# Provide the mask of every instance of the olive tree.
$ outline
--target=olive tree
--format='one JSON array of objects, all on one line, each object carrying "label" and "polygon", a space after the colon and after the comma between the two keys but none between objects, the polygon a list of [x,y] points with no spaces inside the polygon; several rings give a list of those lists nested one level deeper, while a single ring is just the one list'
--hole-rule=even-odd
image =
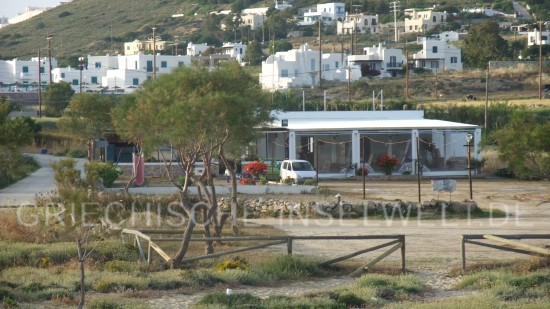
[{"label": "olive tree", "polygon": [[[127,102],[126,117],[114,116],[115,126],[120,135],[141,143],[145,149],[157,149],[161,147],[169,147],[176,158],[175,162],[163,157],[168,176],[175,187],[179,189],[180,204],[189,219],[179,249],[174,258],[174,266],[178,265],[186,254],[193,230],[197,223],[194,219],[200,216],[203,222],[205,236],[211,236],[210,228],[214,226],[218,235],[221,230],[215,187],[213,181],[215,173],[211,163],[217,154],[224,154],[225,145],[237,141],[241,142],[253,138],[253,129],[269,119],[269,102],[254,79],[243,71],[236,63],[226,63],[214,71],[199,66],[179,68],[169,74],[162,75],[147,83],[137,90],[133,99]],[[200,202],[195,204],[187,191],[192,182],[200,189]],[[193,167],[196,161],[202,159],[205,167],[203,175],[193,175]],[[171,164],[178,164],[183,174],[183,181],[179,182],[178,175],[172,174]],[[212,242],[206,242],[206,253],[214,252]]]}]

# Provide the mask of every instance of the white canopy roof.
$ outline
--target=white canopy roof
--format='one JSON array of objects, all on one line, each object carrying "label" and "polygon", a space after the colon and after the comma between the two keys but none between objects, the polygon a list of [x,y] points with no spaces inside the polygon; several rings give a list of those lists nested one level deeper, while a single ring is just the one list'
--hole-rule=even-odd
[{"label": "white canopy roof", "polygon": [[275,119],[270,127],[274,129],[278,128],[296,131],[314,131],[367,130],[391,130],[432,129],[474,129],[479,127],[475,125],[432,119],[423,119],[424,111],[345,111],[331,112],[321,111],[319,112],[285,112],[274,114]]}]

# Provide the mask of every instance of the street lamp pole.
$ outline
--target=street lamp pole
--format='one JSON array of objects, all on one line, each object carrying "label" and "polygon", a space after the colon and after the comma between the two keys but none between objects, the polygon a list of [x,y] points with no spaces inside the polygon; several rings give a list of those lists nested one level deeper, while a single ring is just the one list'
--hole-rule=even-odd
[{"label": "street lamp pole", "polygon": [[51,45],[51,40],[53,36],[52,35],[48,33],[46,37],[48,44],[48,53],[49,65],[48,69],[49,73],[49,83],[51,86],[52,82],[52,74],[51,72],[52,68],[52,64]]},{"label": "street lamp pole", "polygon": [[472,181],[471,172],[471,155],[472,139],[473,137],[471,133],[467,133],[466,137],[467,141],[467,166],[468,170],[469,188],[470,200],[473,200]]},{"label": "street lamp pole", "polygon": [[78,58],[79,62],[80,77],[79,84],[79,93],[82,93],[82,75],[83,69],[84,57],[80,57]]}]

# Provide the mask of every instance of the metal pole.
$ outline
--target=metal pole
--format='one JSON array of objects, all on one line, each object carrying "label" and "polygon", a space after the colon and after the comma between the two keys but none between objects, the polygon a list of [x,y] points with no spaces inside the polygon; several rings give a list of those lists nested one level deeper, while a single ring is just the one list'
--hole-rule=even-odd
[{"label": "metal pole", "polygon": [[418,192],[418,196],[419,208],[421,205],[421,184],[420,179],[421,169],[420,165],[419,146],[419,136],[417,136],[416,139],[417,146],[416,149],[416,153],[417,177]]},{"label": "metal pole", "polygon": [[319,88],[322,88],[322,52],[321,33],[321,29],[322,19],[319,19],[318,40],[319,38]]},{"label": "metal pole", "polygon": [[84,61],[83,57],[79,57],[79,68],[80,72],[79,87],[79,93],[82,93],[82,79],[83,63],[83,59]]},{"label": "metal pole", "polygon": [[327,109],[326,96],[327,91],[325,90],[324,90],[324,101],[323,99],[324,107],[324,111],[328,110]]},{"label": "metal pole", "polygon": [[153,32],[153,79],[157,78],[156,77],[156,32],[157,28],[156,26],[152,28]]},{"label": "metal pole", "polygon": [[539,100],[542,100],[542,21],[539,21]]},{"label": "metal pole", "polygon": [[302,97],[303,112],[304,110],[305,112],[305,90],[303,90]]},{"label": "metal pole", "polygon": [[347,68],[348,66],[348,103],[351,107],[351,70],[349,60],[348,58]]},{"label": "metal pole", "polygon": [[319,163],[318,149],[319,147],[317,138],[315,138],[315,164],[316,178],[316,182],[318,186],[319,184],[319,166],[318,161]]},{"label": "metal pole", "polygon": [[366,167],[365,165],[366,161],[365,154],[365,148],[364,139],[363,137],[360,139],[361,143],[362,151],[363,163],[361,167],[363,182],[363,199],[366,199],[366,178],[365,171]]},{"label": "metal pole", "polygon": [[473,200],[472,180],[471,173],[471,148],[472,136],[470,135],[469,134],[467,147],[468,151],[468,170],[469,186],[470,200]]},{"label": "metal pole", "polygon": [[42,85],[41,76],[41,52],[39,48],[38,50],[38,101],[39,105],[38,116],[40,119],[42,115],[41,111],[42,109],[41,88],[41,83]]}]

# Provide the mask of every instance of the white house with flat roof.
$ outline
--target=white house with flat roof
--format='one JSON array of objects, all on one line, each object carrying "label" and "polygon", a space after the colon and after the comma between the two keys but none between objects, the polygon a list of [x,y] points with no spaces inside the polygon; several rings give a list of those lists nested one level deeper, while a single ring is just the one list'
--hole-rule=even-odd
[{"label": "white house with flat roof", "polygon": [[53,68],[57,67],[57,59],[52,58],[51,64],[52,64],[51,68],[49,66],[49,61],[47,57],[40,57],[40,64],[38,57],[34,57],[29,60],[24,60],[14,59],[5,61],[0,59],[0,84],[2,88],[2,91],[13,92],[18,92],[37,91],[38,81],[40,75],[42,86],[43,87],[49,83],[49,73],[52,67]]},{"label": "white house with flat roof", "polygon": [[[260,74],[260,82],[263,88],[272,90],[293,88],[296,87],[309,87],[319,85],[319,51],[314,51],[310,49],[306,43],[299,48],[284,52],[278,52],[274,55],[269,56],[266,60],[262,62],[262,71]],[[322,54],[322,59],[321,63],[322,69],[322,78],[326,80],[338,80],[342,81],[346,80],[347,72],[342,62],[343,57],[341,53],[331,53],[327,54]]]},{"label": "white house with flat roof", "polygon": [[550,39],[549,41],[550,35],[550,31],[539,31],[538,29],[534,29],[534,31],[529,31],[527,34],[528,41],[527,39],[528,46],[539,45],[541,45],[541,41],[543,45],[547,45],[550,44]]},{"label": "white house with flat roof", "polygon": [[424,118],[424,111],[408,111],[334,111],[282,112],[274,114],[274,121],[262,130],[263,135],[256,143],[256,151],[259,157],[267,161],[273,160],[296,159],[309,160],[319,173],[319,177],[342,177],[355,175],[356,168],[363,166],[370,171],[369,175],[384,175],[383,169],[376,164],[379,157],[386,154],[398,159],[398,165],[393,169],[394,174],[417,173],[416,164],[419,160],[423,175],[436,176],[467,175],[467,134],[473,135],[471,155],[480,160],[479,145],[481,138],[481,128],[475,125]]},{"label": "white house with flat roof", "polygon": [[249,26],[251,30],[255,30],[260,28],[267,19],[266,15],[251,14],[241,15],[241,21],[242,19],[241,25],[248,26]]},{"label": "white house with flat roof", "polygon": [[209,48],[209,46],[205,43],[199,44],[195,44],[191,42],[189,42],[187,46],[187,55],[192,56],[199,56]]},{"label": "white house with flat roof", "polygon": [[395,77],[402,72],[405,59],[402,49],[390,48],[385,48],[380,42],[378,46],[368,47],[364,48],[364,54],[360,55],[351,55],[347,58],[351,68],[350,76],[353,81],[362,77],[374,76],[385,77]]},{"label": "white house with flat roof", "polygon": [[344,20],[345,16],[345,4],[338,2],[333,2],[331,3],[317,4],[316,7],[308,8],[304,13],[304,17],[303,21],[307,23],[312,23],[321,20],[325,23],[331,24],[336,22]]},{"label": "white house with flat roof", "polygon": [[435,72],[439,70],[452,70],[461,71],[463,67],[461,56],[461,49],[454,46],[446,41],[439,38],[423,37],[417,37],[417,44],[422,44],[422,50],[414,54],[413,57],[416,68],[422,68]]},{"label": "white house with flat roof", "polygon": [[378,14],[374,15],[369,15],[363,13],[359,14],[346,14],[344,21],[337,21],[337,35],[346,35],[354,33],[366,34],[370,34],[379,33],[380,31],[379,27]]},{"label": "white house with flat roof", "polygon": [[245,54],[246,54],[247,45],[242,43],[234,43],[228,42],[223,44],[221,48],[222,50],[222,54],[227,55],[228,55],[232,58],[236,59],[239,63],[243,63]]},{"label": "white house with flat roof", "polygon": [[411,9],[407,9],[403,12],[405,13],[404,27],[406,33],[417,32],[426,32],[432,29],[438,25],[441,25],[447,22],[447,12],[438,12],[431,9],[425,10]]}]

